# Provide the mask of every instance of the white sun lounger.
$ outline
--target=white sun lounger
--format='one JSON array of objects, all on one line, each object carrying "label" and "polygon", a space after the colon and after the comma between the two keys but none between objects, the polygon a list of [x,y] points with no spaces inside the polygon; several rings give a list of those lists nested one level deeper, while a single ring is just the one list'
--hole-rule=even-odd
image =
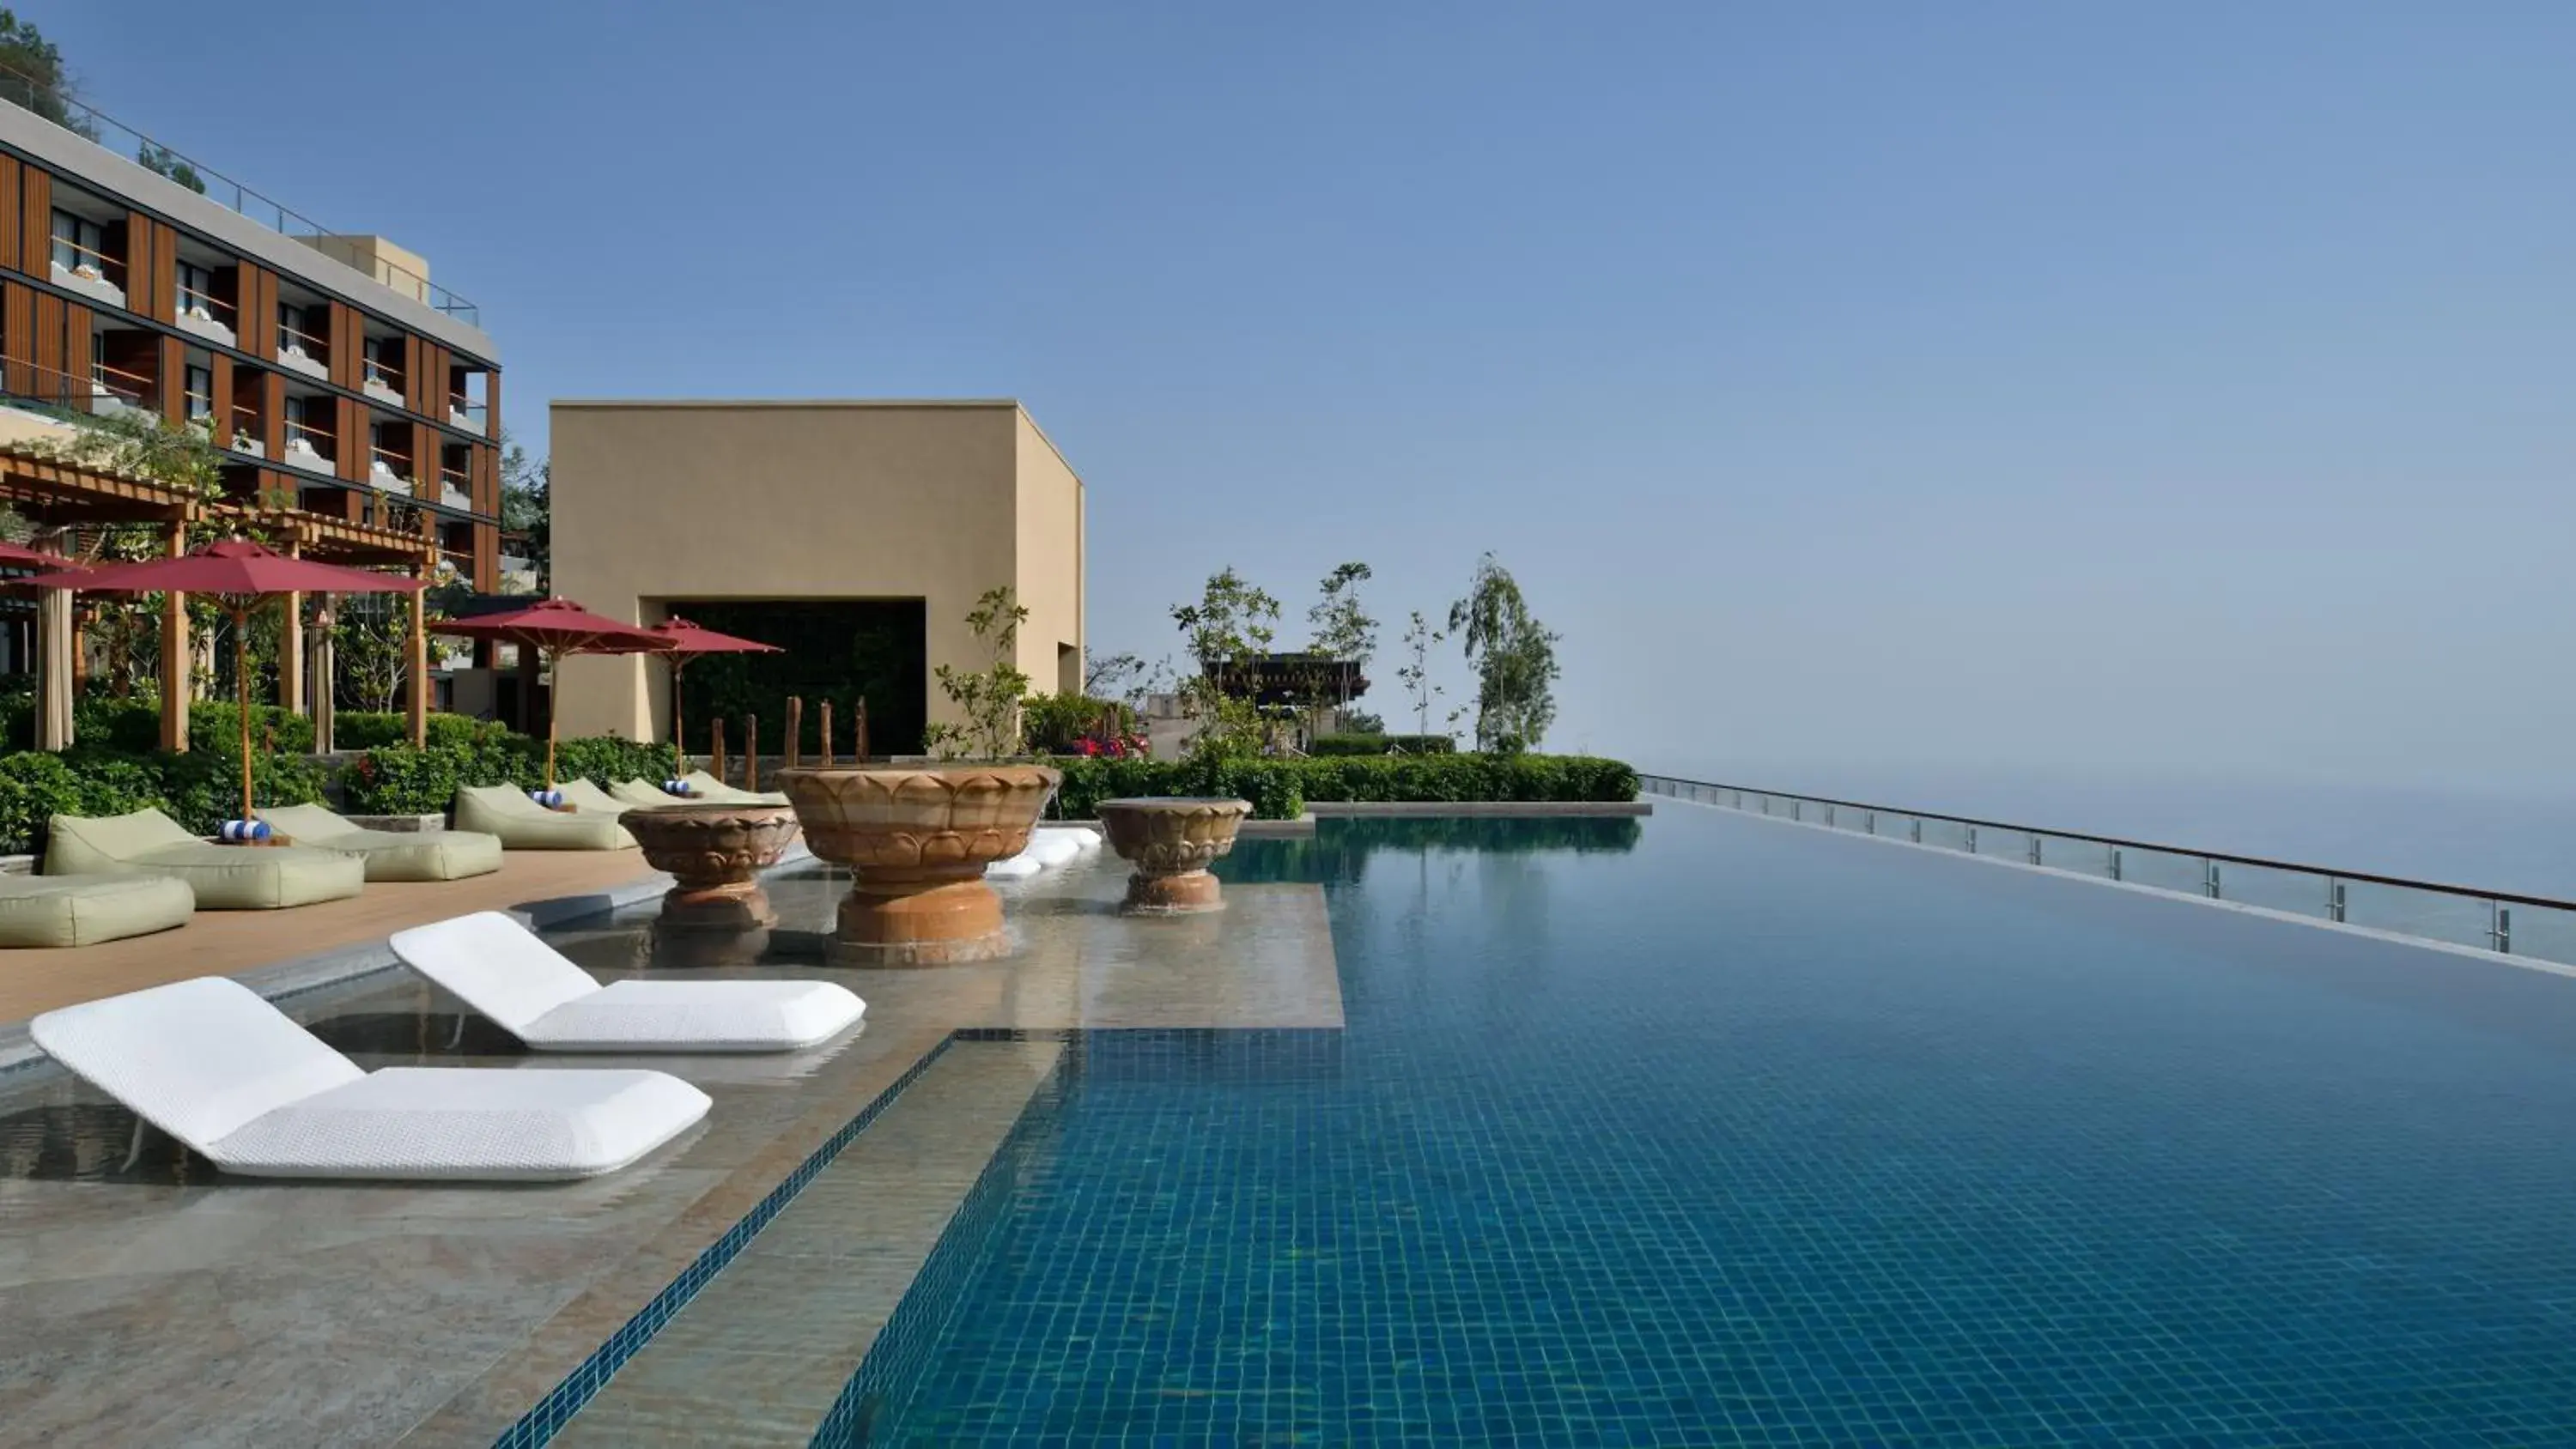
[{"label": "white sun lounger", "polygon": [[712,1104],[701,1090],[663,1072],[628,1070],[507,1071],[466,1068],[391,1068],[368,1074],[237,981],[208,976],[44,1013],[29,1023],[34,1042],[63,1065],[227,1172],[261,1177],[470,1180],[563,1180],[597,1176],[632,1164],[700,1120]]},{"label": "white sun lounger", "polygon": [[797,1050],[824,1042],[860,1020],[866,1006],[857,996],[836,983],[798,980],[665,981],[623,980],[604,987],[507,914],[481,912],[403,931],[390,938],[393,952],[416,970],[537,1050],[620,1052],[654,1051],[757,1052]]}]

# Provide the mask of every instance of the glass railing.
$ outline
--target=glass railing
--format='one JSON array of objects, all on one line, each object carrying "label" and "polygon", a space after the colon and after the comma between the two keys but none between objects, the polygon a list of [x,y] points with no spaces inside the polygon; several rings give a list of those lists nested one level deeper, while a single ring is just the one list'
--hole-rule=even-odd
[{"label": "glass railing", "polygon": [[[5,66],[0,66],[0,102],[14,105],[77,135],[116,152],[282,235],[301,240],[346,235],[329,230],[270,198],[162,145],[91,106]],[[479,326],[479,310],[473,303],[391,261],[380,258],[373,265],[389,275],[375,279],[397,290],[415,294],[442,314]]]},{"label": "glass railing", "polygon": [[1639,777],[1644,793],[1832,830],[1861,834],[2427,941],[2576,966],[2576,902],[2170,845],[1648,774]]}]

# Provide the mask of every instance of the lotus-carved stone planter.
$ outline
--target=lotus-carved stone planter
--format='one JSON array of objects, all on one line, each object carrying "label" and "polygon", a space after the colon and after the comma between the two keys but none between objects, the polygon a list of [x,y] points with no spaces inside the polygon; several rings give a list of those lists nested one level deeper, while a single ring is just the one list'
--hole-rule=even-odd
[{"label": "lotus-carved stone planter", "polygon": [[1111,849],[1134,865],[1123,910],[1133,914],[1180,914],[1221,910],[1220,885],[1207,866],[1230,852],[1251,804],[1241,799],[1173,797],[1103,801],[1096,807]]},{"label": "lotus-carved stone planter", "polygon": [[839,907],[830,960],[846,966],[922,966],[988,959],[1008,951],[1000,898],[982,878],[985,865],[1023,851],[1046,800],[1062,778],[1056,770],[1035,766],[973,765],[911,768],[790,768],[778,775],[816,856],[852,870],[853,886]]},{"label": "lotus-carved stone planter", "polygon": [[677,804],[626,810],[620,820],[637,841],[648,864],[674,875],[676,883],[664,897],[659,931],[723,933],[765,929],[775,924],[776,914],[758,880],[758,872],[778,863],[799,832],[798,821],[789,809],[777,805]]}]

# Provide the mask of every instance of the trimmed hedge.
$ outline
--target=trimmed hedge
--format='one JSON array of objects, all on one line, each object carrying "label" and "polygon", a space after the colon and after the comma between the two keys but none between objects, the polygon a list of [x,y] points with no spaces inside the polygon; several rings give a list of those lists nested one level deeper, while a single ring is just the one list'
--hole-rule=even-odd
[{"label": "trimmed hedge", "polygon": [[1450,754],[1455,752],[1456,740],[1446,735],[1348,733],[1316,735],[1308,740],[1306,750],[1311,757],[1377,756],[1401,753],[1405,755]]},{"label": "trimmed hedge", "polygon": [[[345,809],[357,814],[424,814],[445,812],[460,787],[508,785],[531,790],[544,785],[545,741],[503,733],[499,738],[478,743],[434,744],[425,750],[398,745],[367,750],[340,776]],[[619,738],[595,737],[559,741],[556,754],[556,779],[585,778],[603,786],[635,777],[658,783],[678,773],[678,753],[668,744],[644,744]]]},{"label": "trimmed hedge", "polygon": [[[217,823],[239,812],[240,766],[237,752],[123,754],[78,748],[62,755],[29,750],[0,757],[0,852],[41,852],[49,819],[53,814],[112,815],[148,807],[160,809],[190,831],[210,835]],[[254,799],[263,807],[321,801],[327,776],[320,764],[304,756],[279,755],[254,760]]]},{"label": "trimmed hedge", "polygon": [[1075,758],[1050,762],[1065,775],[1056,806],[1065,818],[1090,818],[1101,800],[1133,796],[1232,795],[1252,801],[1255,819],[1292,819],[1313,801],[1452,803],[1482,801],[1557,801],[1622,802],[1636,799],[1639,781],[1633,768],[1619,761],[1580,756],[1454,754],[1450,755],[1288,759],[1260,758],[1215,762]]}]

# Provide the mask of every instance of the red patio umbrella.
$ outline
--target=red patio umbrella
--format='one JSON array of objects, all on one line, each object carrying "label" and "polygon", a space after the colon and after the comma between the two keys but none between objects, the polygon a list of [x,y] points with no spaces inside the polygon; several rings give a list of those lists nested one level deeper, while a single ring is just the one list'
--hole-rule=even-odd
[{"label": "red patio umbrella", "polygon": [[74,562],[66,557],[10,542],[0,541],[0,567],[28,567],[60,570],[72,568]]},{"label": "red patio umbrella", "polygon": [[[436,632],[513,644],[538,650],[542,661],[550,664],[569,654],[626,654],[660,652],[670,646],[666,637],[586,610],[571,600],[550,598],[530,606],[464,619],[442,621],[431,626]],[[555,784],[556,710],[548,708],[547,789]]]},{"label": "red patio umbrella", "polygon": [[267,596],[298,593],[362,593],[417,592],[425,586],[422,580],[289,557],[247,540],[230,538],[182,556],[102,565],[36,576],[22,582],[41,587],[62,587],[84,592],[147,593],[171,591],[213,596],[233,618],[242,759],[243,820],[254,819],[246,628],[249,615]]},{"label": "red patio umbrella", "polygon": [[664,652],[670,656],[672,683],[672,742],[685,753],[686,746],[682,726],[681,673],[689,659],[700,654],[755,652],[783,652],[779,647],[708,629],[675,615],[653,630],[669,642]]}]

